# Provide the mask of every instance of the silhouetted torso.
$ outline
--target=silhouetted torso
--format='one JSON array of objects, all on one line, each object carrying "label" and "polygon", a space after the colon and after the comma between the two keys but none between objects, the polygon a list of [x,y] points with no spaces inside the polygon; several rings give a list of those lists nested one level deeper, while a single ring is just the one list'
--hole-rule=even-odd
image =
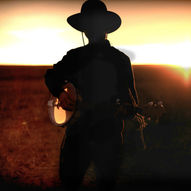
[{"label": "silhouetted torso", "polygon": [[46,83],[49,89],[53,95],[58,97],[59,93],[61,92],[61,88],[64,83],[65,79],[74,83],[79,90],[83,99],[86,103],[95,104],[101,104],[104,102],[110,103],[114,97],[119,97],[122,102],[127,102],[132,103],[132,98],[128,91],[130,90],[133,96],[133,98],[137,103],[137,97],[134,85],[134,79],[132,74],[130,61],[128,57],[124,54],[110,45],[109,41],[106,40],[99,44],[95,44],[89,45],[72,50],[68,52],[66,56],[64,56],[62,60],[55,65],[54,65],[53,69],[47,71],[46,78]]}]

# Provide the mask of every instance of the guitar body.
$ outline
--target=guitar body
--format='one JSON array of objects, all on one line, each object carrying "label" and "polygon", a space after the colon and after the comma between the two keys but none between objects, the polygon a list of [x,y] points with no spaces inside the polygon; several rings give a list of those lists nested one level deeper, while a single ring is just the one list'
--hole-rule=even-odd
[{"label": "guitar body", "polygon": [[[71,122],[74,117],[76,112],[75,110],[71,111],[68,110],[61,107],[59,101],[59,99],[53,96],[52,96],[48,102],[48,111],[51,122],[56,126],[64,127],[65,126],[71,123]],[[74,98],[76,98],[75,99],[77,103],[77,92],[75,86],[71,83],[67,83],[63,88],[68,94]]]}]

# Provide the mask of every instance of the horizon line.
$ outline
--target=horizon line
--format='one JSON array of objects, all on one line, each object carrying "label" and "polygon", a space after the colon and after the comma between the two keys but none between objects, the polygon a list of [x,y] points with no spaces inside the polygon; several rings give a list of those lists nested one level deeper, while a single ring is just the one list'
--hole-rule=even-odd
[{"label": "horizon line", "polygon": [[[25,67],[29,66],[27,67],[34,67],[32,66],[37,67],[44,67],[42,66],[47,67],[49,67],[55,65],[53,64],[23,64],[7,63],[0,63],[0,68],[1,66],[5,67],[8,66],[12,67],[10,66],[16,66],[14,67],[18,66],[22,67],[21,66]],[[149,63],[133,63],[132,61],[131,65],[134,66],[164,66],[175,67],[186,68],[186,67],[181,66],[179,65],[167,64],[163,64],[155,63],[157,64]],[[191,68],[191,66],[187,67],[187,68]]]}]

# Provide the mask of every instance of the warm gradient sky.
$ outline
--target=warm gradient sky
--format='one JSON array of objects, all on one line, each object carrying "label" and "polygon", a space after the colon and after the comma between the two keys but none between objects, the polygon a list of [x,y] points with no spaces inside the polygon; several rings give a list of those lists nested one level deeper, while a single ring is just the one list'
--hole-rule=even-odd
[{"label": "warm gradient sky", "polygon": [[[180,65],[186,67],[191,67],[191,58],[190,54],[191,46],[191,1],[175,0],[158,1],[134,0],[129,1],[111,0],[105,0],[108,9],[117,13],[122,17],[122,26],[116,32],[109,34],[108,38],[113,46],[116,46],[129,55],[133,63],[156,64],[165,64]],[[67,50],[77,47],[82,45],[81,33],[69,26],[66,21],[67,17],[80,11],[81,6],[84,0],[78,0],[74,1],[70,0],[24,0],[20,1],[16,0],[8,0],[4,1],[0,1],[0,63],[7,64],[33,64],[48,65],[53,64],[60,60]]]}]

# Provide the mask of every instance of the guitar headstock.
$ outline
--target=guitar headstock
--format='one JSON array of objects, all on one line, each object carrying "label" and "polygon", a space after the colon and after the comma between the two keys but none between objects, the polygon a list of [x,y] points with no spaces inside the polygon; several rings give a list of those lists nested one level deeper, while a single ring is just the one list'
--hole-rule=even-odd
[{"label": "guitar headstock", "polygon": [[166,111],[163,101],[159,100],[161,101],[150,101],[142,107],[142,113],[144,116],[147,123],[153,123],[158,124],[160,119],[162,116]]}]

